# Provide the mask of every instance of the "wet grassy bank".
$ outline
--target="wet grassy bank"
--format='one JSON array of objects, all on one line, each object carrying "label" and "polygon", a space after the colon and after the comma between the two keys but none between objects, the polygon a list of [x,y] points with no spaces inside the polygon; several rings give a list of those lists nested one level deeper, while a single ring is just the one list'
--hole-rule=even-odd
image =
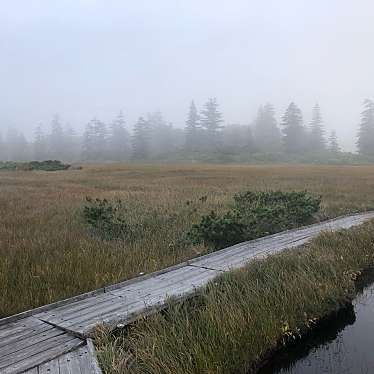
[{"label": "wet grassy bank", "polygon": [[265,357],[282,343],[288,341],[315,325],[317,321],[350,302],[355,295],[355,279],[366,268],[374,265],[374,222],[359,227],[335,233],[325,233],[304,248],[291,250],[264,260],[253,262],[244,269],[223,275],[208,286],[200,296],[179,304],[171,302],[167,311],[142,320],[125,331],[114,334],[102,332],[97,339],[100,360],[105,373],[240,373],[255,372]]}]

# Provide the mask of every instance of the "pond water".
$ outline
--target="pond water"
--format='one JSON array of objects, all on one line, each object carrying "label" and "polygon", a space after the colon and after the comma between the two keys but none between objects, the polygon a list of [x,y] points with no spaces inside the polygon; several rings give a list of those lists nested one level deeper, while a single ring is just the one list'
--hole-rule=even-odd
[{"label": "pond water", "polygon": [[358,286],[359,294],[351,305],[322,323],[309,335],[275,354],[271,361],[258,372],[262,374],[323,374],[327,373],[338,374],[361,374],[374,373],[374,282],[373,274],[369,274],[371,284],[367,286],[368,278]]}]

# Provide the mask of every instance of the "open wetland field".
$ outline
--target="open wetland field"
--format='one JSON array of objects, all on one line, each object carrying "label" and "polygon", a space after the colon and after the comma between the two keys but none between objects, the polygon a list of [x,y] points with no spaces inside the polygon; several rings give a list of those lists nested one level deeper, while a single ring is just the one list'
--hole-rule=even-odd
[{"label": "open wetland field", "polygon": [[[208,249],[203,245],[192,245],[183,240],[187,231],[204,215],[212,210],[225,211],[232,200],[233,195],[241,191],[274,190],[305,190],[323,197],[318,220],[355,212],[374,209],[374,166],[231,166],[191,164],[185,165],[144,165],[106,164],[100,165],[84,165],[81,170],[67,170],[55,172],[29,171],[0,172],[0,316],[3,317],[100,287],[172,265],[205,253]],[[130,240],[106,240],[93,234],[82,217],[87,197],[113,200],[120,199],[126,210],[126,220],[137,229],[138,235]]]}]

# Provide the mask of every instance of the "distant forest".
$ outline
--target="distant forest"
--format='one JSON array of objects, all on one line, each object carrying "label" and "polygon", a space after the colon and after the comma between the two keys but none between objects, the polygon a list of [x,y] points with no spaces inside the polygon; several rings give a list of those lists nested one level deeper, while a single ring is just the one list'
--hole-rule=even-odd
[{"label": "distant forest", "polygon": [[49,131],[45,133],[40,125],[35,128],[33,141],[28,141],[22,133],[14,129],[9,129],[7,133],[0,135],[0,161],[21,161],[54,159],[70,162],[86,161],[91,162],[114,161],[194,161],[217,162],[290,162],[335,163],[357,163],[374,161],[374,102],[368,99],[364,101],[357,137],[357,154],[348,153],[341,150],[335,131],[327,134],[319,105],[314,105],[311,123],[304,124],[302,112],[295,103],[290,103],[278,124],[273,106],[269,104],[260,107],[256,117],[251,125],[223,125],[223,117],[216,99],[210,98],[201,110],[191,103],[187,115],[184,129],[176,128],[165,120],[160,112],[151,113],[138,119],[130,131],[125,117],[122,112],[110,123],[105,123],[95,118],[88,123],[83,134],[76,134],[73,129],[63,126],[58,116],[52,120]]}]

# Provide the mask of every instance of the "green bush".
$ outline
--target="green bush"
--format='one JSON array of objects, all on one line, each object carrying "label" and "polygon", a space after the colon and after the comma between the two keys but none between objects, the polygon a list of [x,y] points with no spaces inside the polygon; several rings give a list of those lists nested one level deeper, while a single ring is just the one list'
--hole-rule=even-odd
[{"label": "green bush", "polygon": [[119,239],[132,239],[134,234],[131,227],[123,217],[125,208],[123,203],[121,200],[111,201],[103,199],[86,197],[86,204],[83,209],[83,215],[86,222],[90,227],[92,229],[93,233],[106,240]]},{"label": "green bush", "polygon": [[0,162],[0,170],[5,170],[10,171],[21,170],[28,171],[35,170],[52,171],[67,170],[70,166],[69,164],[65,164],[58,160],[47,160],[45,161],[18,162],[9,161],[5,162]]},{"label": "green bush", "polygon": [[234,203],[230,210],[223,215],[219,215],[213,211],[208,215],[202,217],[200,222],[194,225],[191,230],[187,235],[188,239],[195,244],[199,243],[203,243],[208,246],[218,249],[244,241],[253,239],[310,223],[313,220],[314,214],[318,212],[321,201],[320,197],[316,197],[305,191],[301,192],[288,192],[274,191],[258,192],[249,191],[234,195]]}]

